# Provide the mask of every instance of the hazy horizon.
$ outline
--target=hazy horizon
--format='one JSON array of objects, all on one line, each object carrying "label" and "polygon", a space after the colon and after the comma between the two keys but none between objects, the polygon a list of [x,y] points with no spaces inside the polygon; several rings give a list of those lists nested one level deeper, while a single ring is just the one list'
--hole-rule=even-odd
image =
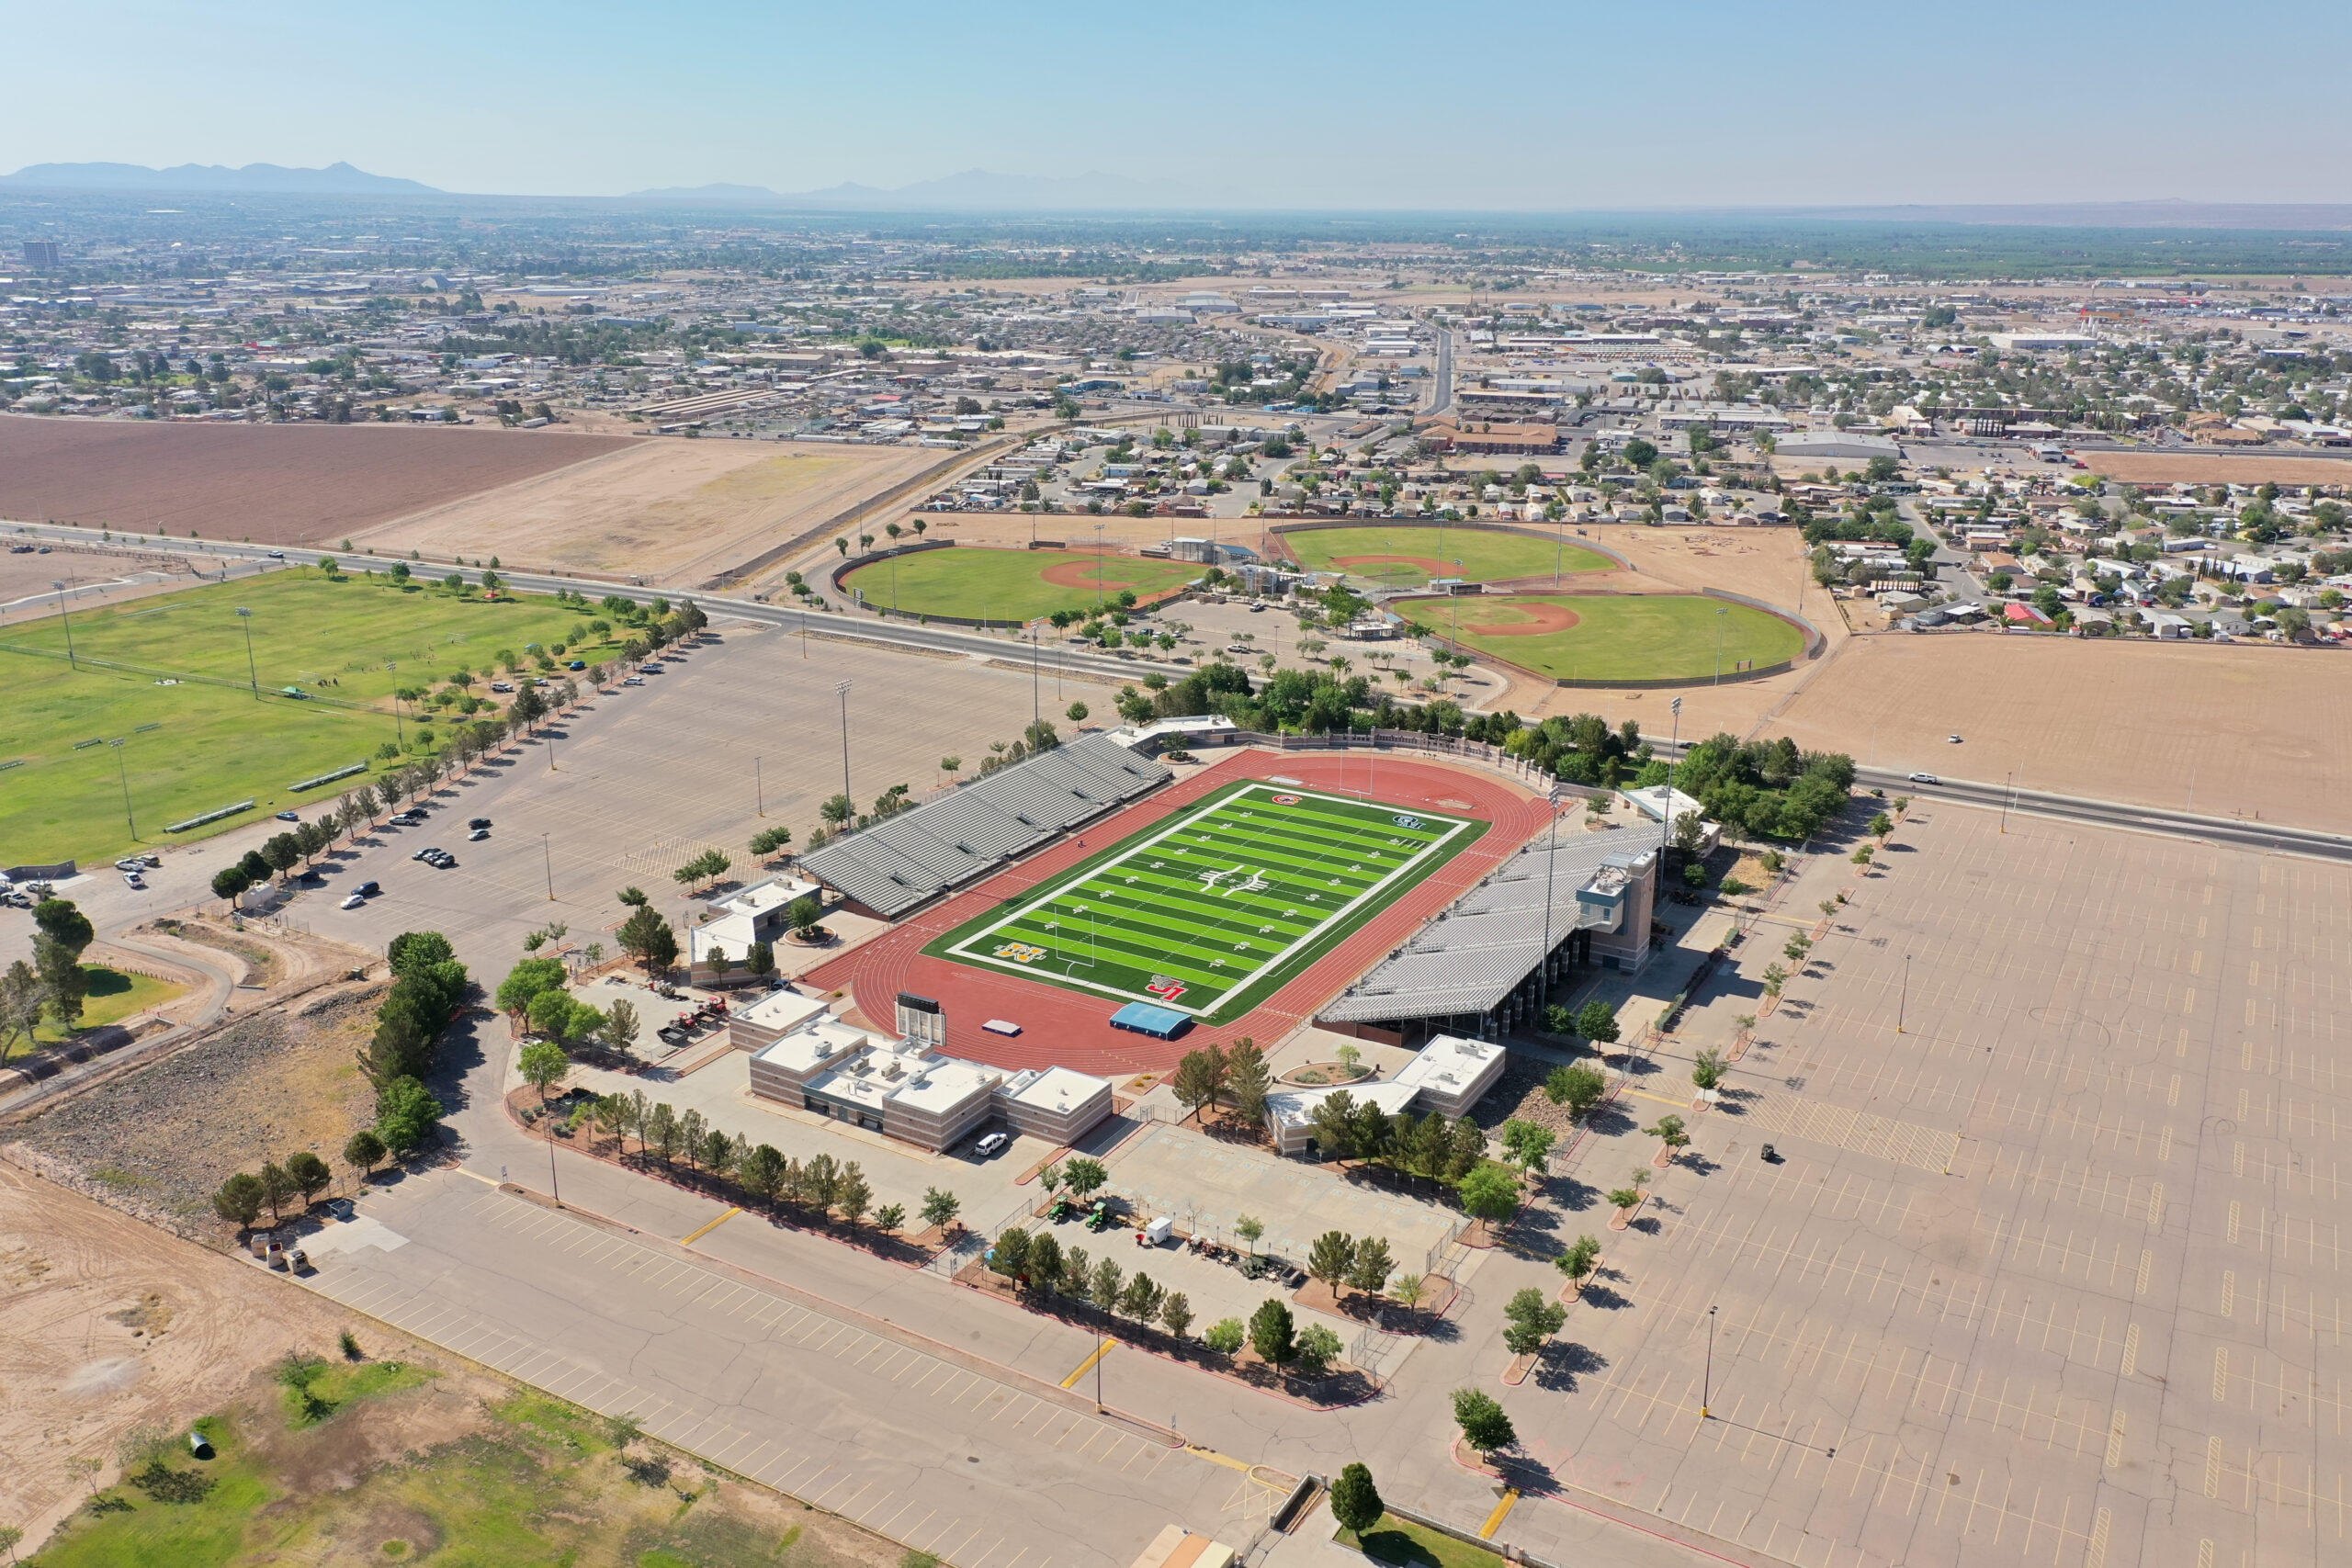
[{"label": "hazy horizon", "polygon": [[[2352,171],[2336,160],[2266,156],[2249,143],[2243,83],[2263,81],[2261,146],[2332,145],[2342,121],[2325,93],[2293,91],[2279,45],[2306,60],[2352,39],[2344,8],[2290,0],[2253,28],[2212,28],[2211,13],[2171,1],[2086,0],[2053,32],[2050,9],[1998,0],[1955,19],[1825,2],[1765,13],[1715,0],[1657,14],[1578,5],[1505,7],[1458,29],[1387,0],[1210,17],[1030,6],[1020,21],[925,3],[900,7],[881,51],[862,15],[714,4],[655,18],[610,4],[513,6],[488,12],[429,4],[384,17],[264,3],[224,15],[141,0],[105,12],[28,14],[15,22],[16,89],[8,162],[320,167],[340,162],[453,194],[589,197],[727,183],[797,195],[851,184],[888,191],[984,169],[1011,181],[1133,180],[1182,190],[1168,206],[1248,210],[1590,212],[1760,210],[2151,202],[2321,205],[2352,202]],[[101,102],[88,88],[98,58],[108,85]]]}]

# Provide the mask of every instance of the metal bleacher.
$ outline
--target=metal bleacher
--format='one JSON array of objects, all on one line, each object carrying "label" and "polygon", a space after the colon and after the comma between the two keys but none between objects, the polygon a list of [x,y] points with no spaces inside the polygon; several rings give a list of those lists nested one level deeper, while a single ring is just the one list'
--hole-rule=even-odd
[{"label": "metal bleacher", "polygon": [[907,811],[832,841],[798,860],[799,871],[886,919],[894,919],[946,892],[972,882],[1069,829],[1150,791],[1173,776],[1164,765],[1125,750],[1103,735],[1090,735],[976,779],[947,797]]}]

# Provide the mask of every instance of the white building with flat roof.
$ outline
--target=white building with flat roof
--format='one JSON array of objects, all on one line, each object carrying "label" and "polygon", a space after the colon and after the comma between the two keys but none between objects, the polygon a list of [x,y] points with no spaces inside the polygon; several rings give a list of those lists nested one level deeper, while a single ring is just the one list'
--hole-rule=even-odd
[{"label": "white building with flat roof", "polygon": [[[821,1012],[797,1027],[754,1046],[749,1074],[752,1093],[890,1135],[935,1152],[954,1145],[996,1119],[1057,1145],[1071,1145],[1114,1111],[1111,1081],[1064,1067],[1014,1070],[956,1057],[914,1041],[875,1034]],[[751,1045],[764,1030],[757,1008],[745,1010],[749,1027],[733,1036],[738,1046]]]}]

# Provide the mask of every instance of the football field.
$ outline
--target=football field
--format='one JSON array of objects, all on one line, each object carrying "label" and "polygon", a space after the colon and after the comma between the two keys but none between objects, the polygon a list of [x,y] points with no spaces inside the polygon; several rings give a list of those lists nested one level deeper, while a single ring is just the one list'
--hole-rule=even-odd
[{"label": "football field", "polygon": [[1113,999],[1168,1007],[1212,1023],[1238,1018],[1484,832],[1484,821],[1253,780],[1220,792],[939,939],[928,951],[954,961],[1012,973]]}]

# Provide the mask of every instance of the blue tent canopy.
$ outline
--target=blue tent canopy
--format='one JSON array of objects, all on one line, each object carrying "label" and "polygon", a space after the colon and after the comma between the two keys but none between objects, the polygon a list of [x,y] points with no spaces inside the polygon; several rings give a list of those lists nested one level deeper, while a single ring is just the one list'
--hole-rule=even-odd
[{"label": "blue tent canopy", "polygon": [[1193,1021],[1188,1015],[1174,1010],[1136,1002],[1122,1007],[1110,1018],[1111,1026],[1161,1039],[1174,1039],[1190,1026]]}]

